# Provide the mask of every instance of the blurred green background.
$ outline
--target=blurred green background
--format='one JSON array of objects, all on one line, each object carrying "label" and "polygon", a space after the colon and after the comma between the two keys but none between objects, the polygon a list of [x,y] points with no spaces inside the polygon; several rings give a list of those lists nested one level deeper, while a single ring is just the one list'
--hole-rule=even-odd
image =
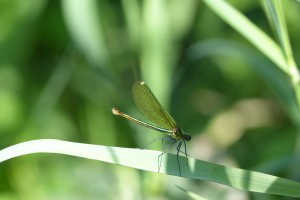
[{"label": "blurred green background", "polygon": [[[300,180],[299,169],[293,157],[299,147],[299,129],[295,126],[283,93],[290,89],[281,81],[286,79],[278,69],[246,40],[211,11],[202,1],[192,0],[127,0],[115,1],[77,0],[49,1],[1,0],[0,5],[0,149],[25,141],[37,139],[50,138],[84,143],[136,148],[142,148],[159,134],[112,115],[111,110],[113,106],[133,116],[143,119],[134,104],[131,94],[131,85],[138,80],[144,80],[161,102],[185,131],[192,135],[192,140],[188,145],[188,153],[194,158],[266,173],[294,180]],[[211,199],[287,199],[281,196],[248,193],[213,183],[197,181],[140,171],[120,166],[62,155],[34,154],[6,161],[0,165],[0,200],[64,199],[186,199],[186,195],[172,185],[174,184]],[[297,62],[299,62],[300,46],[300,28],[298,24],[300,4],[295,1],[284,1],[284,8],[293,50]],[[259,1],[244,1],[230,0],[232,4],[258,26],[274,38],[263,9]],[[160,151],[162,145],[158,142],[149,147]]]}]

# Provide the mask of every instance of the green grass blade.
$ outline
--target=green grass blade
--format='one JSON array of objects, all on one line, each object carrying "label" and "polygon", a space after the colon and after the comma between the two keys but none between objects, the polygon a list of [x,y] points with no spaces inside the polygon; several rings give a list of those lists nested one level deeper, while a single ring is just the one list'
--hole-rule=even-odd
[{"label": "green grass blade", "polygon": [[[299,85],[300,81],[300,74],[295,62],[291,45],[288,34],[288,32],[284,15],[283,8],[281,0],[264,0],[263,2],[269,20],[272,25],[279,40],[281,45],[282,50],[285,56],[287,64],[288,64],[290,79],[297,98],[298,104],[298,109],[299,111],[300,103],[300,89]],[[300,126],[300,122],[298,122],[298,126]]]},{"label": "green grass blade", "polygon": [[104,36],[104,32],[102,28],[99,24],[100,15],[97,9],[98,6],[97,1],[93,0],[90,1],[80,0],[75,3],[69,0],[63,0],[62,3],[62,9],[65,22],[68,29],[74,41],[92,64],[98,67],[103,67],[107,66],[108,58],[109,55]]},{"label": "green grass blade", "polygon": [[203,0],[209,7],[227,23],[247,39],[283,71],[289,75],[289,72],[285,58],[278,44],[273,40],[265,33],[253,23],[240,12],[234,8],[229,4],[225,1],[221,0]]},{"label": "green grass blade", "polygon": [[263,2],[269,20],[273,27],[281,45],[281,47],[284,53],[289,67],[295,66],[295,63],[291,46],[286,25],[282,4],[281,0],[264,0]]},{"label": "green grass blade", "polygon": [[190,191],[188,191],[176,185],[173,185],[176,187],[187,194],[190,198],[197,200],[207,200],[207,198],[204,198]]},{"label": "green grass blade", "polygon": [[[157,163],[157,159],[161,152],[159,151],[134,149],[114,147],[76,143],[50,139],[45,139],[43,140],[35,140],[22,143],[9,147],[0,151],[0,162],[19,156],[34,153],[55,153],[69,155],[96,160],[117,164],[147,171],[157,172],[158,168]],[[199,180],[203,180],[215,182],[246,191],[281,195],[293,197],[300,197],[300,183],[290,180],[258,172],[245,170],[237,168],[220,165],[190,158],[189,163],[190,169],[184,164],[186,161],[185,157],[180,156],[179,159],[182,164],[181,172],[183,177]],[[179,176],[176,155],[170,154],[166,154],[162,160],[161,173],[170,175]]]},{"label": "green grass blade", "polygon": [[218,56],[220,55],[233,58],[242,59],[249,64],[273,89],[282,100],[282,104],[288,111],[292,121],[296,124],[300,124],[300,113],[298,107],[298,103],[296,98],[292,87],[290,87],[290,83],[286,77],[286,74],[274,67],[273,63],[261,54],[248,46],[234,41],[226,40],[207,40],[205,41],[196,43],[188,50],[189,62],[194,62],[207,56]]}]

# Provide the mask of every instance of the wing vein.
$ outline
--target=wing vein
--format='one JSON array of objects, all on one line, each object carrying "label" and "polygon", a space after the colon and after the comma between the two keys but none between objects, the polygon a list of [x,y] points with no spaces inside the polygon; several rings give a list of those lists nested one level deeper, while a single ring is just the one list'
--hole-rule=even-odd
[{"label": "wing vein", "polygon": [[171,116],[162,106],[146,84],[145,82],[137,81],[133,86],[132,91],[134,100],[136,105],[144,117],[162,128],[171,129],[177,126],[175,121]]}]

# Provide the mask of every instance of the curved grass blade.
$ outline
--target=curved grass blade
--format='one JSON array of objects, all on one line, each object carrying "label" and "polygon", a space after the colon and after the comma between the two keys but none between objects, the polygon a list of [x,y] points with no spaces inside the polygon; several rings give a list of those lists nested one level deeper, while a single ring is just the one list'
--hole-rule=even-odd
[{"label": "curved grass blade", "polygon": [[136,105],[145,118],[146,118],[162,128],[171,129],[172,129],[177,126],[176,122],[162,106],[146,84],[145,82],[137,81],[133,86],[132,91],[134,100]]},{"label": "curved grass blade", "polygon": [[281,49],[277,43],[258,27],[252,22],[243,14],[232,6],[226,1],[222,0],[204,0],[207,6],[208,6],[227,23],[231,26],[243,36],[248,40],[276,65],[280,69],[287,74],[291,73],[290,72],[283,53]]},{"label": "curved grass blade", "polygon": [[[148,171],[157,172],[157,156],[162,152],[158,151],[124,148],[96,145],[78,143],[49,139],[43,139],[41,140],[34,140],[14,145],[0,151],[0,163],[6,160],[23,155],[35,153],[54,153],[70,155],[90,159],[102,161]],[[192,179],[210,181],[218,183],[242,190],[262,193],[282,195],[292,197],[300,197],[300,183],[295,181],[290,180],[258,172],[220,165],[191,158],[189,160],[190,169],[185,164],[182,168],[182,177],[190,178]],[[160,173],[171,175],[180,176],[177,167],[177,160],[176,155],[166,153],[162,161],[162,167]],[[180,161],[186,160],[185,157],[179,156]]]}]

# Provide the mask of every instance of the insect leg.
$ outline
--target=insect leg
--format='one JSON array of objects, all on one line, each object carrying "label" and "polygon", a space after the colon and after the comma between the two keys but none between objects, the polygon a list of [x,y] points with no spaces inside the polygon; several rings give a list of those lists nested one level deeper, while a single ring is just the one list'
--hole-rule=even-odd
[{"label": "insect leg", "polygon": [[185,150],[184,154],[185,154],[187,161],[187,165],[189,169],[188,159],[188,155],[189,156],[187,153],[186,148],[186,144],[184,140],[183,139],[184,146],[184,150]]},{"label": "insect leg", "polygon": [[[158,172],[159,174],[160,170],[162,162],[163,155],[165,154],[170,147],[170,146],[176,142],[178,141],[172,138],[166,137],[164,138],[158,138],[162,140],[162,144],[163,148],[162,147],[162,152],[158,157]],[[173,142],[171,143],[170,143],[165,149],[164,144],[164,140],[169,140]]]},{"label": "insect leg", "polygon": [[177,160],[180,174],[181,177],[181,170],[179,160],[179,156],[178,158],[180,150],[182,142],[183,141],[180,141],[177,147]]},{"label": "insect leg", "polygon": [[154,142],[161,139],[162,140],[167,139],[165,138],[155,138],[155,139],[151,141],[141,149],[144,149],[150,145]]}]

